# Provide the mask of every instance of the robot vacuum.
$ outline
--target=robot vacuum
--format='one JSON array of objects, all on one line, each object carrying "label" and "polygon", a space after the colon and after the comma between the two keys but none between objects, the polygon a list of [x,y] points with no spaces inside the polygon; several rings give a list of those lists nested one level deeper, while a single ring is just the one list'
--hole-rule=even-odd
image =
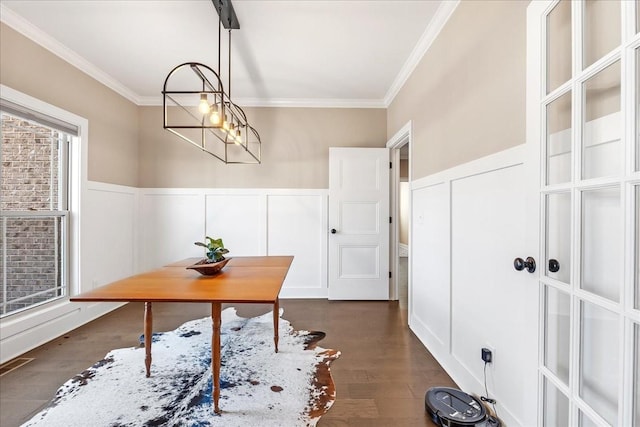
[{"label": "robot vacuum", "polygon": [[446,427],[501,427],[499,419],[488,414],[483,404],[476,398],[457,389],[446,387],[433,387],[428,390],[425,397],[425,408],[432,420],[437,426]]}]

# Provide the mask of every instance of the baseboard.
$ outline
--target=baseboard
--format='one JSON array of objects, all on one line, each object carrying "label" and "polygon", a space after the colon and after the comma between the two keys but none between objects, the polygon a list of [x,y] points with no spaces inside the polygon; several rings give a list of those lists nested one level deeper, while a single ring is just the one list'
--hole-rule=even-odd
[{"label": "baseboard", "polygon": [[89,305],[78,303],[72,303],[68,301],[51,310],[58,313],[52,313],[47,322],[38,321],[33,323],[33,327],[12,333],[12,324],[2,326],[2,339],[0,349],[0,363],[4,363],[33,349],[57,338],[124,305],[126,303],[100,303]]},{"label": "baseboard", "polygon": [[327,289],[309,288],[283,288],[280,293],[279,297],[282,299],[328,299],[328,293]]}]

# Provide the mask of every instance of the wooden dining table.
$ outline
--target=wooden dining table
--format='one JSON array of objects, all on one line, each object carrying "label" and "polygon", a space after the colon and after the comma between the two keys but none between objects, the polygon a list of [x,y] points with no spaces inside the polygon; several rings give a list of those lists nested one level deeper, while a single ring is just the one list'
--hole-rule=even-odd
[{"label": "wooden dining table", "polygon": [[219,414],[221,348],[220,341],[222,303],[265,303],[273,305],[274,342],[276,353],[278,349],[279,293],[293,260],[293,256],[256,256],[254,257],[232,257],[219,274],[209,276],[203,275],[187,267],[196,263],[199,258],[190,258],[144,273],[120,280],[74,296],[70,300],[76,302],[144,302],[144,339],[146,376],[150,377],[152,360],[151,349],[153,324],[152,303],[157,302],[182,302],[211,303],[212,329],[212,361],[213,391],[212,396],[215,414]]}]

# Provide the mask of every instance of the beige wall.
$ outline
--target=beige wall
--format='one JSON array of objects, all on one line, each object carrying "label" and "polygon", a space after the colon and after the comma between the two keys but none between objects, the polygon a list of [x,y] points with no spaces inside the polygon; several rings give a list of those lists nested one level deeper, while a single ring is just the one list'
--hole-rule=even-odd
[{"label": "beige wall", "polygon": [[400,219],[399,220],[399,242],[403,244],[408,245],[409,241],[409,233],[410,207],[409,203],[410,195],[410,186],[409,182],[401,182],[399,188],[400,189],[399,194]]},{"label": "beige wall", "polygon": [[384,147],[386,143],[386,111],[382,109],[337,109],[293,108],[244,108],[249,120],[260,134],[262,142],[262,165],[226,165],[162,128],[162,107],[139,107],[140,136],[140,172],[139,181],[141,187],[283,188],[328,188],[328,147],[350,146],[355,147]]},{"label": "beige wall", "polygon": [[463,0],[388,109],[387,134],[389,138],[411,119],[413,124],[412,179],[417,179],[525,142],[525,57],[526,51],[525,38],[527,1],[483,1]]},{"label": "beige wall", "polygon": [[409,178],[409,160],[405,159],[401,159],[400,162],[400,173],[399,177],[402,178]]},{"label": "beige wall", "polygon": [[45,49],[23,36],[4,24],[0,22],[0,83],[85,118],[89,120],[88,163],[88,179],[98,181],[133,186],[138,185],[138,137],[137,106]]},{"label": "beige wall", "polygon": [[2,24],[0,28],[0,82],[6,85],[89,119],[89,180],[144,187],[199,187],[328,188],[328,148],[332,146],[383,147],[388,139],[409,120],[413,120],[413,179],[523,143],[525,131],[525,23],[526,1],[503,1],[481,2],[463,0],[439,36],[388,109],[246,108],[247,115],[261,135],[263,142],[263,165],[224,165],[162,129],[161,109],[157,107],[138,107],[59,58]]},{"label": "beige wall", "polygon": [[251,122],[260,134],[263,142],[263,161],[261,165],[226,165],[180,140],[162,128],[162,111],[160,107],[138,107],[89,76],[4,24],[0,24],[0,83],[83,117],[89,120],[88,173],[90,180],[138,187],[312,188],[328,188],[328,148],[332,146],[384,147],[386,142],[386,109],[379,109],[245,108]]},{"label": "beige wall", "polygon": [[409,186],[408,182],[409,174],[409,160],[405,159],[400,159],[400,165],[399,176],[402,182],[400,183],[399,190],[399,211],[400,216],[399,221],[399,242],[403,244],[408,244],[408,231],[410,211],[409,210]]}]

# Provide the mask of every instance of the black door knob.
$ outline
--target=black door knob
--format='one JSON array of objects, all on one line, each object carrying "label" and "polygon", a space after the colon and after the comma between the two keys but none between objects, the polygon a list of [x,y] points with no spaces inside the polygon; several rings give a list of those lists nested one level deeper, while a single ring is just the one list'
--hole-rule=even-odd
[{"label": "black door knob", "polygon": [[514,263],[514,267],[517,271],[521,271],[525,269],[530,273],[534,273],[536,269],[536,265],[535,260],[533,257],[527,257],[526,260],[522,260],[524,259],[518,257],[514,260],[513,265]]},{"label": "black door knob", "polygon": [[330,229],[331,234],[336,234],[337,232],[337,230],[332,228],[331,231]]},{"label": "black door knob", "polygon": [[560,266],[559,262],[555,259],[549,259],[548,264],[548,268],[550,272],[554,273],[559,271],[560,267]]}]

